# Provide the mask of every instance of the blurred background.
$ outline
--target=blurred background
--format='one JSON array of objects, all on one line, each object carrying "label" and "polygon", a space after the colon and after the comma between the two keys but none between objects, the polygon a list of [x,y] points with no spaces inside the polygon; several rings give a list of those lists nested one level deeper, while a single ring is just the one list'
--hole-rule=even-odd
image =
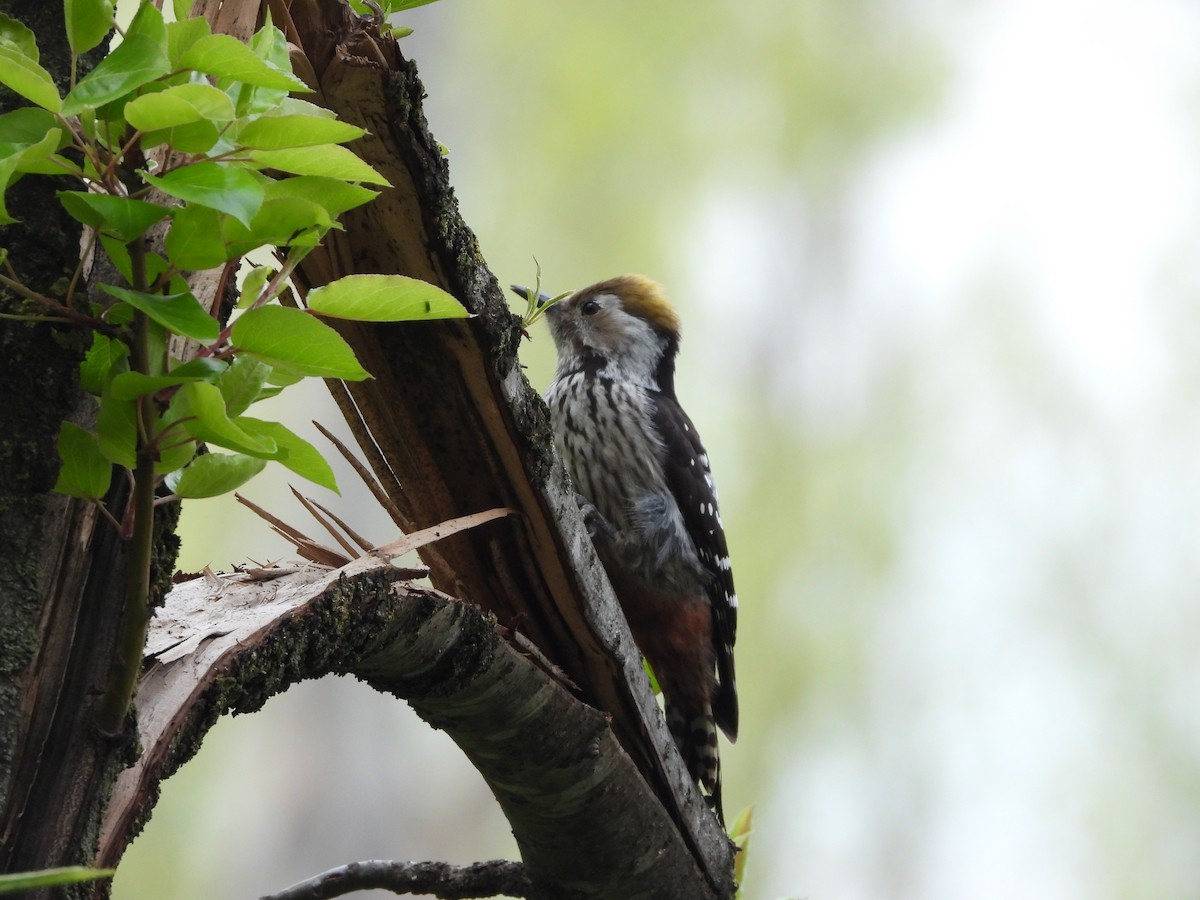
[{"label": "blurred background", "polygon": [[[756,805],[745,898],[1175,898],[1200,896],[1200,529],[1200,253],[1200,8],[1186,0],[696,0],[690,3],[445,0],[404,17],[416,33],[402,42],[423,73],[430,127],[445,146],[463,213],[501,283],[533,283],[535,253],[552,293],[632,270],[663,281],[686,322],[678,392],[705,436],[715,467],[742,605],[737,659],[744,720],[739,743],[723,747],[728,810]],[[195,760],[164,786],[162,801],[116,875],[116,898],[250,898],[350,860],[375,857],[466,862],[516,853],[506,825],[485,787],[454,746],[401,705],[349,680],[328,679],[292,689],[257,714],[220,721]],[[225,501],[196,501],[184,511],[182,569],[287,555],[251,513]],[[343,500],[314,494],[381,542],[394,534],[345,475]],[[308,419],[339,420],[320,388],[276,412],[305,435]],[[525,345],[529,379],[544,389],[554,356],[547,334]],[[276,472],[245,491],[277,512],[297,509]]]}]

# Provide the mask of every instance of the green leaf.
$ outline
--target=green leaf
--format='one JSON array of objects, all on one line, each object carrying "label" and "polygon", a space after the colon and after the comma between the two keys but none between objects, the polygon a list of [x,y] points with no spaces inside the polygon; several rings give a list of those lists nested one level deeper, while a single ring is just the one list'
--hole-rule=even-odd
[{"label": "green leaf", "polygon": [[168,257],[180,270],[202,270],[217,267],[232,258],[221,232],[221,214],[207,206],[187,205],[174,211],[172,224],[164,242]]},{"label": "green leaf", "polygon": [[317,176],[296,176],[288,178],[273,180],[266,186],[266,196],[267,200],[289,197],[301,198],[318,204],[325,208],[331,219],[335,219],[345,212],[368,202],[378,196],[379,192],[361,186],[336,179]]},{"label": "green leaf", "polygon": [[54,127],[36,144],[0,144],[0,223],[10,223],[17,220],[10,218],[3,204],[2,196],[5,189],[21,177],[22,173],[42,171],[54,174],[62,174],[63,170],[45,161],[59,146],[62,131]]},{"label": "green leaf", "polygon": [[187,19],[191,14],[191,10],[195,0],[172,0],[172,8],[176,20],[181,21]]},{"label": "green leaf", "polygon": [[114,0],[65,0],[65,17],[68,40],[72,51],[75,55],[80,55],[99,45],[113,27],[114,17]]},{"label": "green leaf", "polygon": [[139,396],[156,393],[164,388],[171,387],[198,380],[214,381],[227,369],[226,365],[218,361],[209,359],[197,359],[183,366],[178,367],[165,375],[148,375],[138,372],[127,372],[116,375],[112,380],[108,390],[114,400],[122,401],[132,400]]},{"label": "green leaf", "polygon": [[468,317],[467,311],[455,298],[439,288],[426,282],[405,276],[369,274],[346,276],[309,292],[307,303],[310,310],[324,316],[363,321],[402,321]]},{"label": "green leaf", "polygon": [[227,213],[249,228],[251,220],[261,207],[264,197],[264,187],[249,171],[214,162],[202,162],[179,168],[161,177],[144,174],[145,180],[172,196],[190,203],[195,203]]},{"label": "green leaf", "polygon": [[226,410],[230,416],[240,415],[256,400],[271,371],[270,366],[250,356],[239,356],[217,382],[225,403]]},{"label": "green leaf", "polygon": [[[131,262],[126,244],[116,237],[102,233],[100,238],[107,254],[117,269],[128,282],[132,282],[133,278]],[[144,261],[145,269],[145,276],[148,283],[154,283],[167,268],[168,264],[162,256],[155,252],[146,252]]]},{"label": "green leaf", "polygon": [[278,422],[264,421],[241,416],[237,421],[243,429],[253,434],[272,439],[287,453],[278,461],[292,471],[312,482],[339,494],[334,473],[328,462],[314,446]]},{"label": "green leaf", "polygon": [[217,143],[220,138],[220,131],[216,123],[205,120],[142,133],[141,143],[144,149],[166,144],[176,151],[191,154],[204,154],[211,150]]},{"label": "green leaf", "polygon": [[80,385],[82,389],[98,397],[103,393],[114,376],[126,370],[126,363],[129,353],[128,346],[122,341],[94,332],[92,344],[80,365]]},{"label": "green leaf", "polygon": [[216,321],[189,292],[159,295],[125,289],[112,285],[100,284],[104,291],[144,313],[151,319],[170,331],[189,337],[207,345],[217,340],[220,330]]},{"label": "green leaf", "polygon": [[256,246],[267,244],[285,246],[305,242],[298,240],[300,236],[315,231],[320,232],[306,243],[310,246],[335,223],[323,206],[303,198],[281,198],[265,201],[247,231],[240,231],[236,227],[224,229],[223,238],[236,247],[245,244]]},{"label": "green leaf", "polygon": [[234,107],[227,94],[208,84],[189,83],[168,88],[162,91],[142,95],[126,104],[123,115],[130,125],[144,132],[150,132],[202,121],[227,122],[234,118]]},{"label": "green leaf", "polygon": [[136,199],[79,191],[59,191],[58,197],[70,215],[87,225],[114,236],[120,240],[127,243],[143,235],[149,227],[169,214],[168,208]]},{"label": "green leaf", "polygon": [[247,46],[231,36],[222,34],[210,34],[195,41],[184,54],[180,62],[182,67],[233,80],[244,84],[290,91],[310,92],[309,88],[295,76],[272,65],[258,56]]},{"label": "green leaf", "polygon": [[259,473],[267,463],[266,459],[240,454],[207,453],[198,456],[175,475],[169,476],[166,482],[168,489],[182,498],[191,499],[209,498],[231,492]]},{"label": "green leaf", "polygon": [[328,144],[311,147],[282,150],[255,150],[248,153],[253,162],[263,168],[274,169],[294,174],[322,176],[348,181],[390,186],[388,181],[347,148],[334,144]]},{"label": "green leaf", "polygon": [[[0,40],[0,83],[39,106],[52,112],[58,112],[62,107],[62,100],[50,74],[36,62],[36,58],[31,58],[15,49],[13,44]],[[5,15],[1,19],[8,19]]]},{"label": "green leaf", "polygon": [[210,357],[198,357],[171,369],[169,374],[176,377],[196,378],[216,383],[217,379],[229,368],[229,363]]},{"label": "green leaf", "polygon": [[[8,185],[10,178],[15,175],[21,157],[17,153],[5,159],[0,159],[0,188]],[[4,200],[4,191],[0,189],[0,225],[15,224],[18,220],[8,214]]]},{"label": "green leaf", "polygon": [[267,282],[276,270],[269,266],[258,266],[245,275],[236,308],[244,309],[256,302]]},{"label": "green leaf", "polygon": [[156,476],[162,476],[179,470],[188,464],[196,454],[198,448],[195,440],[188,437],[185,433],[173,431],[162,438],[166,448],[159,451],[154,470]]},{"label": "green leaf", "polygon": [[22,147],[34,145],[44,139],[50,130],[58,127],[58,121],[53,114],[44,109],[33,107],[22,107],[0,116],[0,144],[4,144]]},{"label": "green leaf", "polygon": [[196,417],[184,423],[188,433],[199,439],[228,449],[258,457],[269,458],[280,454],[275,442],[267,438],[259,439],[246,432],[229,418],[221,392],[215,385],[202,381],[193,381],[185,385],[177,396],[182,396],[188,413]]},{"label": "green leaf", "polygon": [[308,314],[297,309],[274,306],[266,306],[244,312],[234,323],[231,332],[231,340],[237,348],[254,354],[268,364],[306,375],[355,381],[370,377],[358,362],[350,346],[335,330]]},{"label": "green leaf", "polygon": [[38,63],[40,58],[35,36],[32,30],[21,21],[4,14],[0,14],[0,46],[9,46],[13,51],[22,55],[34,63]]},{"label": "green leaf", "polygon": [[63,102],[62,111],[64,115],[75,115],[90,107],[96,107],[122,97],[139,87],[167,74],[171,69],[166,50],[166,32],[161,13],[152,3],[142,3],[132,21],[121,44],[76,85]]},{"label": "green leaf", "polygon": [[311,146],[321,144],[338,144],[357,139],[367,133],[364,129],[341,121],[326,118],[301,115],[283,116],[262,116],[250,122],[235,135],[235,141],[248,148],[271,150]]},{"label": "green leaf", "polygon": [[177,16],[176,21],[166,24],[167,48],[168,57],[172,71],[188,68],[182,64],[183,57],[192,46],[200,39],[211,34],[211,29],[206,19],[202,17],[192,18],[181,18]]},{"label": "green leaf", "polygon": [[82,882],[111,877],[116,871],[112,869],[96,869],[78,866],[45,869],[34,872],[25,872],[0,875],[0,893],[8,893]]},{"label": "green leaf", "polygon": [[68,170],[48,160],[63,146],[63,131],[58,128],[52,128],[36,143],[15,150],[18,156],[16,172],[61,175]]},{"label": "green leaf", "polygon": [[137,432],[136,401],[118,401],[106,392],[101,398],[96,426],[99,448],[106,458],[115,463],[131,470],[136,467]]},{"label": "green leaf", "polygon": [[336,120],[337,116],[336,112],[301,98],[286,96],[275,109],[271,110],[266,114],[279,116],[290,115],[301,115],[327,119]]},{"label": "green leaf", "polygon": [[63,422],[57,442],[58,450],[62,463],[54,490],[70,496],[98,499],[104,496],[111,480],[112,465],[101,450],[96,435],[70,422]]}]

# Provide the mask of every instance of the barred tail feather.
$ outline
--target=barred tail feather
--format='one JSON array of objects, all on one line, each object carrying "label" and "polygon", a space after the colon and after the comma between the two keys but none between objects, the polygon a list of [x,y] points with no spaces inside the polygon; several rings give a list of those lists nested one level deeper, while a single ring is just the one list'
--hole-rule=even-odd
[{"label": "barred tail feather", "polygon": [[717,728],[711,707],[706,705],[702,713],[690,716],[668,701],[666,711],[667,722],[669,729],[693,779],[700,784],[707,795],[707,801],[716,814],[720,823],[724,825],[721,797],[721,778]]}]

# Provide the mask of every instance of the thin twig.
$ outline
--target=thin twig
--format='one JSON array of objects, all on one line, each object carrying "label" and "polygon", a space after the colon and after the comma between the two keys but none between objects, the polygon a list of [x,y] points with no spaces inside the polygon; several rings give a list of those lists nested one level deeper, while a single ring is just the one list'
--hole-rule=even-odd
[{"label": "thin twig", "polygon": [[363,481],[397,526],[403,530],[408,526],[408,520],[388,494],[375,476],[344,443],[318,422],[314,421],[314,425],[326,439],[330,441],[339,451]]},{"label": "thin twig", "polygon": [[323,526],[326,530],[342,548],[352,560],[360,555],[356,550],[317,509],[312,502],[305,498],[294,486],[288,485],[293,494],[318,523]]},{"label": "thin twig", "polygon": [[248,499],[236,491],[234,495],[237,501],[250,509],[273,526],[285,537],[290,541],[294,543],[301,541],[306,542],[312,542],[304,534]]},{"label": "thin twig", "polygon": [[315,506],[323,513],[335,522],[350,539],[354,541],[364,552],[369,551],[373,548],[373,544],[352,529],[339,517],[321,504],[310,498],[309,502]]},{"label": "thin twig", "polygon": [[348,564],[352,561],[333,549],[305,537],[292,537],[277,526],[271,525],[272,530],[289,540],[301,556],[313,562],[332,568],[340,568]]}]

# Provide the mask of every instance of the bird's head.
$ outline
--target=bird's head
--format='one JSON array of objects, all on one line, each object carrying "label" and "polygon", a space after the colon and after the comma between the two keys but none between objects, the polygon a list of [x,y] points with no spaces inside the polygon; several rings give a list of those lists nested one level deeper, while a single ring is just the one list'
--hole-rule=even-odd
[{"label": "bird's head", "polygon": [[[664,391],[668,386],[680,337],[680,319],[659,284],[641,275],[627,274],[602,281],[577,291],[546,309],[545,316],[558,353],[560,374],[586,365],[605,370],[615,377],[650,383]],[[515,285],[512,290],[528,300],[530,292]],[[539,302],[545,302],[545,295],[540,295]]]}]

